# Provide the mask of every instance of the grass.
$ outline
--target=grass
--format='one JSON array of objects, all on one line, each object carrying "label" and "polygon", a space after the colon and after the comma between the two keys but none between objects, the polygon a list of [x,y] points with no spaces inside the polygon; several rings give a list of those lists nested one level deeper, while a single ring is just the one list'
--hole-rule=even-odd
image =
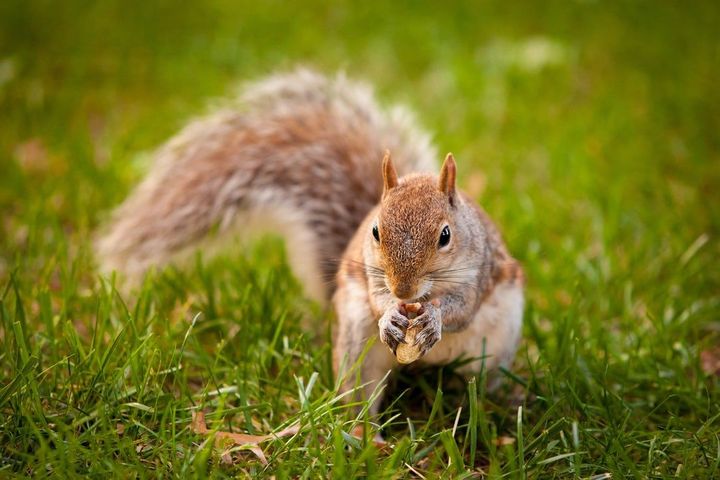
[{"label": "grass", "polygon": [[[710,478],[720,476],[720,379],[702,370],[699,355],[720,343],[720,89],[719,7],[713,2],[547,2],[471,2],[442,7],[411,2],[200,2],[184,6],[169,1],[48,2],[11,0],[0,3],[0,445],[0,476],[176,476],[374,477],[609,478]],[[529,281],[524,340],[514,368],[499,391],[488,395],[481,378],[465,387],[448,368],[393,378],[382,429],[393,448],[385,451],[348,435],[356,420],[339,402],[330,364],[330,314],[306,301],[285,263],[282,244],[275,240],[151,276],[133,296],[122,296],[97,275],[90,247],[92,232],[143,175],[152,150],[212,100],[232,94],[236,82],[301,63],[331,72],[340,68],[374,83],[382,100],[410,103],[444,151],[452,150],[460,163],[460,182],[502,225],[513,253],[524,263]],[[261,435],[300,421],[300,434],[263,443],[267,467],[248,452],[234,452],[234,464],[225,464],[209,439],[190,431],[192,409],[207,411],[209,427]]]}]

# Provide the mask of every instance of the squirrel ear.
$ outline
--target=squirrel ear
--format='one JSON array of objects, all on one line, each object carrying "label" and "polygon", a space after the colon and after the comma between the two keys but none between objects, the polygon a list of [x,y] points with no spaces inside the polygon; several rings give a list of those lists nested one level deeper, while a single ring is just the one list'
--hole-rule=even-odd
[{"label": "squirrel ear", "polygon": [[397,186],[398,184],[398,179],[396,171],[391,158],[390,152],[386,150],[382,165],[383,183],[383,196],[385,196],[389,190]]},{"label": "squirrel ear", "polygon": [[455,196],[456,170],[456,163],[452,153],[448,153],[443,164],[441,169],[438,188],[442,192],[446,194],[449,198],[451,205],[454,204]]}]

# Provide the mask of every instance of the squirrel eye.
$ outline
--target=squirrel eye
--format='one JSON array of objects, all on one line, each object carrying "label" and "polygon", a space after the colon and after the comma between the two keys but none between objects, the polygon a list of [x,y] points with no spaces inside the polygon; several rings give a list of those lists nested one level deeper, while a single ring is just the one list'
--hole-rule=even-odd
[{"label": "squirrel eye", "polygon": [[448,245],[450,240],[450,231],[449,226],[445,226],[441,232],[439,240],[439,247],[443,247]]},{"label": "squirrel eye", "polygon": [[378,226],[376,225],[374,225],[372,229],[372,233],[374,238],[378,243],[380,241],[379,234]]}]

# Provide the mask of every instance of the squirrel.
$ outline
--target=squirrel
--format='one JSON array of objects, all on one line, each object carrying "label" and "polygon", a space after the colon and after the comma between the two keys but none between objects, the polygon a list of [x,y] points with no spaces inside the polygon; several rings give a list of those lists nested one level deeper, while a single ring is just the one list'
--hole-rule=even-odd
[{"label": "squirrel", "polygon": [[[509,253],[498,230],[485,212],[469,197],[456,188],[456,162],[449,153],[437,177],[433,174],[436,151],[427,134],[417,127],[413,116],[404,107],[379,108],[371,89],[340,74],[331,78],[303,68],[291,72],[273,75],[246,87],[237,102],[190,123],[159,149],[148,175],[120,206],[95,244],[102,270],[119,272],[131,280],[139,278],[149,267],[169,264],[192,250],[211,232],[233,235],[270,229],[285,236],[288,261],[310,298],[333,304],[338,324],[333,342],[333,365],[347,398],[374,398],[369,407],[370,414],[378,414],[382,387],[388,372],[399,365],[393,353],[404,342],[409,322],[404,306],[415,301],[422,306],[412,325],[418,329],[414,344],[422,356],[417,363],[435,365],[448,363],[459,357],[470,359],[460,370],[468,375],[511,365],[519,342],[524,304],[524,276],[520,264]],[[360,389],[349,370],[358,367]],[[323,279],[336,278],[333,289]]]}]

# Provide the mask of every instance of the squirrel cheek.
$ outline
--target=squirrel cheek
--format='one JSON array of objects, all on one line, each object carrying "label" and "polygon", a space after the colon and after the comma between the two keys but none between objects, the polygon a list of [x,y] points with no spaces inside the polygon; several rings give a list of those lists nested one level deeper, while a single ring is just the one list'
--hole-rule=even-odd
[{"label": "squirrel cheek", "polygon": [[426,295],[431,291],[433,284],[432,280],[422,279],[416,293],[416,298],[418,298],[422,297]]}]

